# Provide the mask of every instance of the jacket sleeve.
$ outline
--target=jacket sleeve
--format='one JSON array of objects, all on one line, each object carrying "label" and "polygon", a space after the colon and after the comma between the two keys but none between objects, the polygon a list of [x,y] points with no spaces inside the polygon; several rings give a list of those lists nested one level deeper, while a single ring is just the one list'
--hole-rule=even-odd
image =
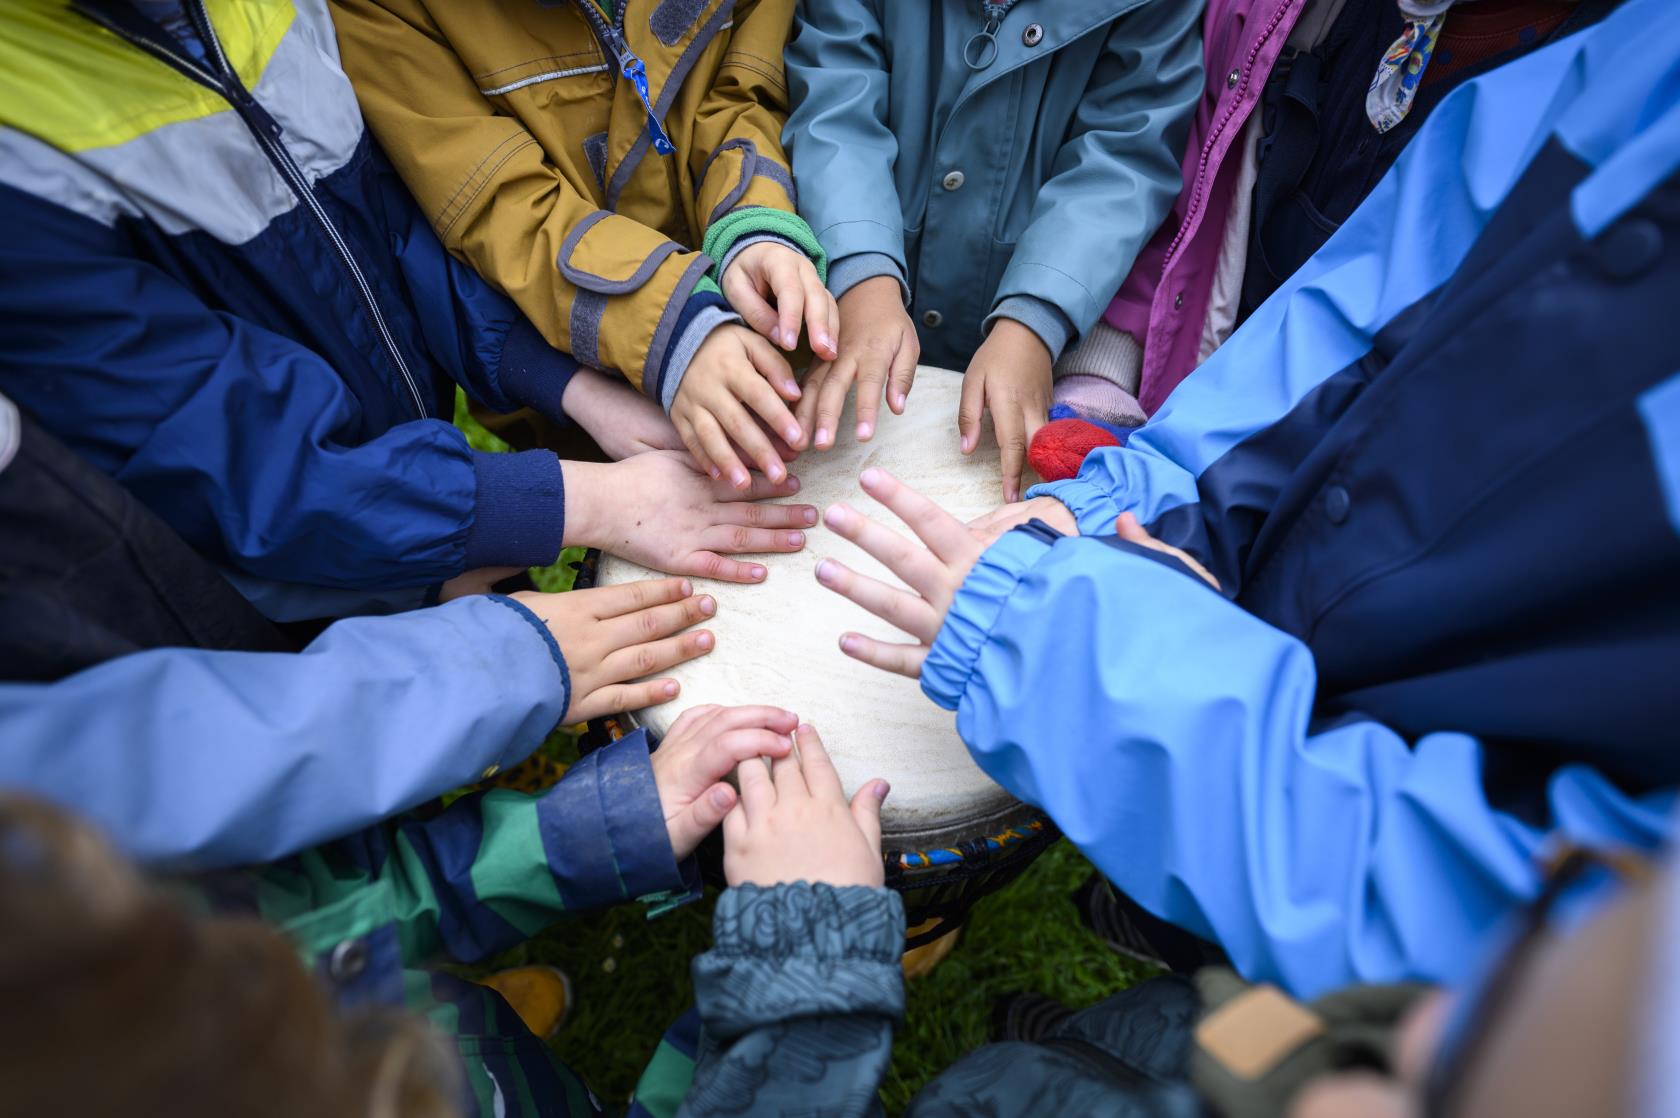
[{"label": "jacket sleeve", "polygon": [[897,267],[900,279],[908,275],[903,238],[903,221],[893,171],[899,144],[887,125],[889,82],[882,23],[875,0],[800,0],[794,33],[786,52],[786,72],[793,105],[784,135],[796,182],[800,184],[800,208],[833,265],[861,253],[885,257]]},{"label": "jacket sleeve", "polygon": [[922,687],[940,706],[956,710],[958,730],[980,766],[1012,793],[1044,809],[1114,884],[1153,913],[1224,946],[1241,974],[1310,997],[1347,983],[1462,980],[1497,919],[1537,893],[1547,844],[1560,837],[1591,845],[1659,846],[1672,795],[1629,798],[1589,767],[1565,766],[1548,780],[1544,820],[1521,819],[1490,804],[1482,779],[1483,745],[1464,733],[1434,733],[1410,743],[1380,724],[1355,718],[1326,726],[1314,723],[1315,666],[1307,647],[1241,610],[1158,554],[1110,539],[1056,538],[1046,530],[1010,532],[986,552],[962,588],[923,670]]},{"label": "jacket sleeve", "polygon": [[568,704],[568,675],[555,643],[538,620],[511,600],[476,597],[401,616],[338,621],[299,654],[159,649],[119,658],[51,684],[0,683],[0,784],[24,788],[73,808],[104,828],[127,854],[153,866],[198,869],[270,860],[369,825],[481,776],[486,768],[522,761],[558,723]]},{"label": "jacket sleeve", "polygon": [[[1201,3],[1152,0],[1116,20],[1069,132],[995,293],[994,305],[1023,296],[1039,299],[1062,311],[1078,336],[1085,333],[1105,309],[1142,248],[1166,216],[1182,184],[1180,162],[1190,119],[1203,83],[1200,25]],[[1103,230],[1086,251],[1069,252],[1088,230]]]},{"label": "jacket sleeve", "polygon": [[254,873],[259,914],[284,928],[305,952],[325,953],[344,940],[394,929],[403,964],[419,964],[441,953],[456,961],[470,962],[518,944],[573,913],[635,899],[652,900],[699,889],[695,863],[680,868],[674,857],[651,769],[646,736],[640,731],[585,756],[540,796],[500,788],[461,796],[439,813],[382,824]]},{"label": "jacket sleeve", "polygon": [[[1488,221],[1575,98],[1568,90],[1591,70],[1592,36],[1573,36],[1461,86],[1443,100],[1375,188],[1329,241],[1303,265],[1120,446],[1090,453],[1076,478],[1034,487],[1028,495],[1052,495],[1070,507],[1083,534],[1109,534],[1120,511],[1131,511],[1147,526],[1171,509],[1199,500],[1197,480],[1209,466],[1245,439],[1272,426],[1299,407],[1311,408],[1313,393],[1340,371],[1370,356],[1381,329],[1445,282],[1456,271]],[[1243,499],[1257,509],[1269,509],[1286,474],[1247,487]],[[1210,562],[1224,585],[1231,573]],[[1173,544],[1195,550],[1193,541],[1170,539]]]},{"label": "jacket sleeve", "polygon": [[681,1118],[779,1115],[810,1110],[812,1100],[822,1100],[821,1113],[839,1118],[882,1114],[877,1092],[890,1061],[893,1030],[905,1013],[901,957],[905,929],[902,900],[891,890],[798,883],[768,887],[738,886],[723,892],[714,911],[714,947],[694,960],[693,976],[702,1029],[693,1082],[678,1112]]},{"label": "jacket sleeve", "polygon": [[685,304],[711,264],[700,252],[684,251],[661,232],[596,205],[581,185],[570,182],[518,120],[500,112],[462,64],[418,0],[336,0],[334,14],[343,61],[369,125],[447,247],[508,295],[552,345],[590,366],[616,370],[658,400],[656,380]]},{"label": "jacket sleeve", "polygon": [[217,561],[263,578],[347,589],[394,589],[439,583],[471,567],[552,563],[564,538],[562,480],[557,458],[541,451],[508,456],[473,453],[462,434],[443,420],[413,420],[366,441],[358,437],[362,409],[337,372],[313,351],[245,319],[216,311],[172,277],[135,256],[123,233],[9,187],[0,190],[0,389],[65,443],[126,486],[197,548]]}]

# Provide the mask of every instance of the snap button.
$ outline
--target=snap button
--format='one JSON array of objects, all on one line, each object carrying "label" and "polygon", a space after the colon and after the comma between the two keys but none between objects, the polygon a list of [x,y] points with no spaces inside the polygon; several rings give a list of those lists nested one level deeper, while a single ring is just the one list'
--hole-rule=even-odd
[{"label": "snap button", "polygon": [[923,313],[922,320],[927,327],[936,328],[943,324],[943,316],[941,312],[937,310],[931,309]]},{"label": "snap button", "polygon": [[1043,39],[1044,31],[1041,25],[1037,23],[1028,25],[1022,32],[1022,43],[1028,47],[1036,47]]},{"label": "snap button", "polygon": [[1235,89],[1241,79],[1241,73],[1240,69],[1233,69],[1227,76],[1226,83],[1228,89]]},{"label": "snap button", "polygon": [[1634,218],[1617,223],[1592,242],[1591,250],[1593,258],[1602,272],[1609,278],[1621,282],[1628,282],[1644,274],[1657,262],[1663,250],[1663,235],[1661,229],[1652,221],[1642,218]]},{"label": "snap button", "polygon": [[362,974],[367,964],[367,948],[360,939],[350,939],[341,942],[333,949],[329,961],[329,973],[334,980],[343,983],[349,983]]},{"label": "snap button", "polygon": [[1333,486],[1327,490],[1325,497],[1325,507],[1326,515],[1333,524],[1341,524],[1347,519],[1351,505],[1351,498],[1346,489],[1340,486]]},{"label": "snap button", "polygon": [[1175,309],[1181,309],[1183,302],[1183,293],[1182,292],[1175,294],[1173,305]]},{"label": "snap button", "polygon": [[963,172],[959,170],[953,170],[945,175],[941,181],[943,188],[947,191],[956,191],[964,185],[966,178]]},{"label": "snap button", "polygon": [[488,780],[496,776],[501,770],[501,765],[493,763],[485,768],[481,774],[481,780]]}]

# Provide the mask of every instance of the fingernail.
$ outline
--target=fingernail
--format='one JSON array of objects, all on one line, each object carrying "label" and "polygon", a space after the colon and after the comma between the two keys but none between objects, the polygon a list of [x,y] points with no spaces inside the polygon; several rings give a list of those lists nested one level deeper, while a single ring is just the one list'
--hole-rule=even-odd
[{"label": "fingernail", "polygon": [[802,398],[802,390],[796,381],[791,380],[786,383],[785,392],[790,398],[797,399]]},{"label": "fingernail", "polygon": [[893,402],[896,409],[902,409],[905,402],[905,397],[903,393],[893,393]]},{"label": "fingernail", "polygon": [[857,437],[861,440],[865,440],[871,437],[873,432],[873,424],[866,422],[860,422],[857,426]]},{"label": "fingernail", "polygon": [[877,780],[874,785],[873,793],[878,800],[884,800],[887,796],[890,790],[890,786],[885,780]]},{"label": "fingernail", "polygon": [[825,512],[824,517],[825,523],[832,527],[837,527],[845,522],[847,510],[837,504],[829,507]]},{"label": "fingernail", "polygon": [[714,788],[710,794],[710,799],[714,807],[721,811],[727,810],[733,806],[732,795],[722,787]]},{"label": "fingernail", "polygon": [[825,428],[820,427],[816,430],[814,440],[817,446],[822,447],[826,447],[829,445],[831,438],[830,432]]},{"label": "fingernail", "polygon": [[816,337],[815,343],[818,347],[832,351],[835,347],[831,336],[825,332],[819,332]]},{"label": "fingernail", "polygon": [[721,471],[715,466],[711,466],[708,471],[710,476],[714,481],[721,478]]},{"label": "fingernail", "polygon": [[857,639],[851,634],[846,634],[841,637],[839,643],[841,649],[845,652],[851,653],[857,646]]},{"label": "fingernail", "polygon": [[816,566],[815,573],[818,581],[827,584],[833,580],[835,573],[835,566],[832,560],[824,559]]},{"label": "fingernail", "polygon": [[779,483],[786,478],[785,468],[778,462],[772,462],[767,475],[773,483]]},{"label": "fingernail", "polygon": [[680,583],[680,591],[682,596],[686,597],[692,594],[693,590],[692,583],[687,579],[682,579]]},{"label": "fingernail", "polygon": [[754,565],[750,571],[751,577],[755,580],[763,580],[767,575],[767,571],[764,567]]},{"label": "fingernail", "polygon": [[964,436],[961,442],[962,450],[965,454],[971,452],[974,446],[974,441],[972,437],[968,436]]},{"label": "fingernail", "polygon": [[870,468],[863,471],[860,475],[860,482],[867,487],[875,486],[881,484],[884,480],[884,476],[880,470],[874,468]]},{"label": "fingernail", "polygon": [[814,526],[817,522],[817,510],[814,508],[808,508],[804,511],[802,519],[807,526]]},{"label": "fingernail", "polygon": [[709,596],[705,596],[700,599],[699,606],[700,612],[704,615],[709,616],[715,612],[716,606],[714,599]]},{"label": "fingernail", "polygon": [[790,424],[784,431],[784,437],[790,446],[799,440],[801,433],[799,426],[796,424]]},{"label": "fingernail", "polygon": [[798,727],[796,733],[803,735],[808,735],[814,732],[814,727],[810,724],[801,722]]},{"label": "fingernail", "polygon": [[710,649],[713,645],[715,639],[711,633],[703,632],[697,635],[696,643],[699,648],[704,649]]},{"label": "fingernail", "polygon": [[744,489],[748,487],[749,483],[749,476],[746,470],[738,468],[731,472],[731,482],[732,486],[738,489]]},{"label": "fingernail", "polygon": [[789,474],[787,479],[788,492],[791,494],[799,492],[801,484],[797,476]]},{"label": "fingernail", "polygon": [[676,695],[679,689],[679,685],[674,681],[665,683],[663,690],[663,694],[668,697],[672,697]]},{"label": "fingernail", "polygon": [[786,541],[789,546],[797,548],[802,547],[805,541],[803,533],[795,531],[787,533]]}]

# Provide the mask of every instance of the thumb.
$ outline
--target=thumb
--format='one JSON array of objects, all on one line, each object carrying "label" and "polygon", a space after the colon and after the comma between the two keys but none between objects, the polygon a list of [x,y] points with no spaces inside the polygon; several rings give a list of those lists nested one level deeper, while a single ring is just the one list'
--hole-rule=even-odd
[{"label": "thumb", "polygon": [[1153,543],[1153,538],[1138,522],[1134,514],[1130,512],[1125,512],[1120,514],[1116,521],[1115,528],[1116,534],[1129,542],[1142,544]]},{"label": "thumb", "polygon": [[854,820],[873,850],[879,855],[881,847],[881,824],[880,817],[881,805],[891,788],[885,780],[874,779],[858,790],[850,802],[850,809]]},{"label": "thumb", "polygon": [[737,803],[737,794],[730,784],[719,782],[709,788],[675,816],[667,820],[668,831],[674,855],[679,862],[691,855],[704,839],[720,824]]}]

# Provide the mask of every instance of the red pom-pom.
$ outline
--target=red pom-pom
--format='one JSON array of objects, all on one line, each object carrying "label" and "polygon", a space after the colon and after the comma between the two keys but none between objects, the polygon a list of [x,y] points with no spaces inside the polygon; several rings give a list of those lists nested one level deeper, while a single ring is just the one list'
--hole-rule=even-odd
[{"label": "red pom-pom", "polygon": [[1046,481],[1057,481],[1075,477],[1087,453],[1097,448],[1119,445],[1119,440],[1110,432],[1099,426],[1081,419],[1067,418],[1050,421],[1038,430],[1029,447],[1027,460],[1039,477]]}]

